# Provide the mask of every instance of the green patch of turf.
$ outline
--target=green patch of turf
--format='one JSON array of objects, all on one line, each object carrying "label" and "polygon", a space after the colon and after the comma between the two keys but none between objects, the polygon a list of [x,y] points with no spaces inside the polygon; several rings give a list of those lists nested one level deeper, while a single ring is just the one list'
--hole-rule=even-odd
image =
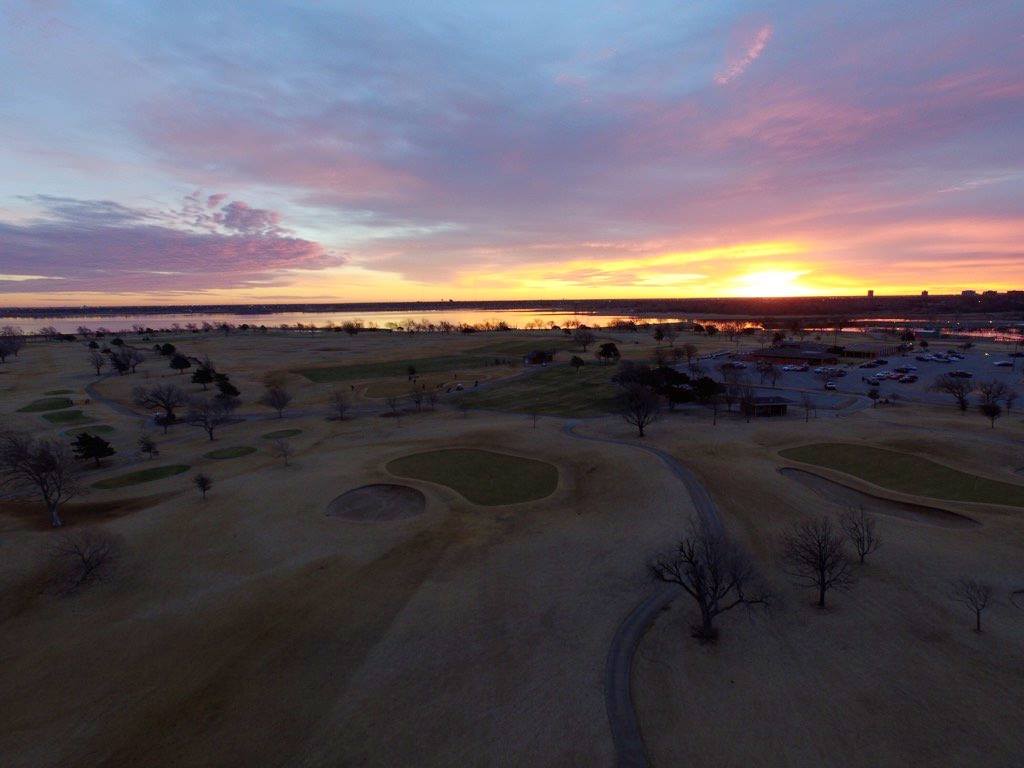
[{"label": "green patch of turf", "polygon": [[80,410],[63,410],[54,412],[41,414],[43,418],[54,424],[63,425],[82,424],[90,422],[91,418],[87,416]]},{"label": "green patch of turf", "polygon": [[461,399],[471,408],[528,413],[532,412],[570,417],[599,415],[615,411],[616,386],[610,381],[616,367],[589,361],[578,373],[568,364],[552,365],[536,373],[466,393]]},{"label": "green patch of turf", "polygon": [[428,481],[452,488],[473,503],[487,506],[520,503],[539,499],[549,495],[556,489],[558,481],[558,469],[548,462],[477,449],[444,449],[413,454],[393,460],[387,466],[388,471],[399,476]]},{"label": "green patch of turf", "polygon": [[990,503],[1024,507],[1024,486],[994,480],[963,472],[912,454],[866,446],[841,443],[824,443],[802,446],[781,451],[782,457],[843,472],[893,491],[951,501]]},{"label": "green patch of turf", "polygon": [[94,424],[75,428],[67,431],[68,436],[76,436],[83,433],[87,433],[96,435],[109,434],[115,432],[115,428],[109,425],[101,424]]},{"label": "green patch of turf", "polygon": [[220,460],[236,458],[248,455],[256,452],[256,449],[250,446],[237,446],[233,447],[218,449],[204,454],[205,458]]},{"label": "green patch of turf", "polygon": [[478,369],[495,364],[493,356],[459,355],[452,355],[395,361],[297,369],[292,371],[315,383],[329,383],[347,381],[369,380],[393,377],[405,377],[411,364],[419,374]]},{"label": "green patch of turf", "polygon": [[181,474],[189,469],[189,465],[165,465],[145,469],[106,479],[93,483],[93,487],[99,489],[113,489],[145,483]]},{"label": "green patch of turf", "polygon": [[49,397],[36,400],[18,409],[18,411],[27,413],[53,411],[69,408],[73,406],[73,401],[65,397]]},{"label": "green patch of turf", "polygon": [[72,394],[74,390],[66,389],[55,389],[44,392],[45,395],[63,395]]},{"label": "green patch of turf", "polygon": [[292,437],[302,433],[303,430],[299,429],[284,429],[266,433],[260,436],[263,439],[279,439]]}]

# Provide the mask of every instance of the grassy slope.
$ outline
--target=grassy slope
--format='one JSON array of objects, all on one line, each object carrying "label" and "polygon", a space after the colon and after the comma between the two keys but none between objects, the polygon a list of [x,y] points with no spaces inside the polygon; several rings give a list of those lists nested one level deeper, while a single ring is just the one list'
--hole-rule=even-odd
[{"label": "grassy slope", "polygon": [[303,376],[314,383],[330,383],[334,382],[366,380],[398,376],[405,377],[409,366],[413,366],[418,373],[424,373],[481,368],[493,363],[493,357],[466,355],[451,355],[393,361],[295,369],[293,372]]},{"label": "grassy slope", "polygon": [[183,473],[189,469],[189,465],[165,465],[145,469],[105,479],[94,483],[93,487],[99,489],[111,489],[124,487],[157,480]]},{"label": "grassy slope", "polygon": [[614,410],[615,387],[609,380],[617,368],[594,363],[584,367],[578,374],[569,365],[554,365],[536,374],[467,394],[463,398],[470,407],[476,408],[527,413],[534,412],[566,416],[582,416],[606,414]]},{"label": "grassy slope", "polygon": [[220,460],[236,458],[252,454],[257,450],[250,446],[235,446],[233,447],[218,449],[204,454],[205,458]]},{"label": "grassy slope", "polygon": [[292,437],[302,433],[303,429],[283,429],[266,433],[260,436],[263,439],[275,439]]},{"label": "grassy slope", "polygon": [[19,412],[30,413],[60,410],[72,407],[73,403],[71,400],[65,397],[49,397],[36,400],[18,409]]},{"label": "grassy slope", "polygon": [[81,410],[64,410],[47,413],[42,414],[42,417],[54,424],[66,425],[87,423],[93,419],[85,415]]},{"label": "grassy slope", "polygon": [[977,502],[1024,506],[1024,486],[997,481],[959,471],[915,455],[866,446],[837,443],[821,443],[783,450],[780,455],[790,459],[845,472],[890,490],[952,501]]},{"label": "grassy slope", "polygon": [[394,460],[387,465],[388,471],[400,476],[429,481],[450,487],[474,503],[482,505],[494,505],[520,503],[541,498],[551,494],[557,486],[558,470],[548,462],[474,449],[445,449],[414,454]]}]

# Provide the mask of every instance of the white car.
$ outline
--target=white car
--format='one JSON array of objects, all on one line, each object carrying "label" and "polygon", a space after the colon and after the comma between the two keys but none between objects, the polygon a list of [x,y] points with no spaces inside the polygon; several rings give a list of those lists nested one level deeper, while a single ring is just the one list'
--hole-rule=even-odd
[{"label": "white car", "polygon": [[1014,365],[1013,361],[1006,360],[1002,361],[996,361],[993,365],[997,367],[1008,367],[1012,368]]}]

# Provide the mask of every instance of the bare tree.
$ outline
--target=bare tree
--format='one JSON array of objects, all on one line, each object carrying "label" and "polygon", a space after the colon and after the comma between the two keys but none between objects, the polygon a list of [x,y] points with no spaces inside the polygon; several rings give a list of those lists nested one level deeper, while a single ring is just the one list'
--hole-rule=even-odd
[{"label": "bare tree", "polygon": [[215,430],[222,425],[230,422],[232,408],[217,398],[212,399],[195,398],[189,402],[189,406],[186,418],[188,424],[203,428],[208,435],[210,441],[214,440]]},{"label": "bare tree", "polygon": [[953,600],[970,608],[975,613],[975,631],[979,633],[982,631],[981,616],[983,611],[987,608],[993,597],[993,588],[988,584],[971,578],[963,577],[953,582],[951,589],[951,596]]},{"label": "bare tree", "polygon": [[691,520],[689,530],[673,552],[654,561],[650,566],[651,574],[658,580],[679,585],[696,603],[701,615],[701,624],[693,628],[693,636],[705,641],[712,640],[718,635],[713,623],[717,616],[739,606],[770,605],[771,594],[746,554],[723,535],[713,534],[702,528],[695,520]]},{"label": "bare tree", "polygon": [[212,487],[213,483],[211,478],[205,474],[199,473],[193,479],[193,484],[201,494],[203,500],[205,501],[208,492]]},{"label": "bare tree", "polygon": [[290,458],[294,455],[294,450],[291,444],[288,440],[281,438],[273,440],[269,447],[269,452],[273,457],[282,459],[285,466],[288,466]]},{"label": "bare tree", "polygon": [[579,344],[583,352],[586,352],[588,346],[595,342],[596,337],[588,328],[580,327],[573,332],[573,338],[576,343]]},{"label": "bare tree", "polygon": [[1008,388],[1004,396],[1004,401],[1006,413],[1009,414],[1013,407],[1019,396],[1018,392],[1012,388]]},{"label": "bare tree", "polygon": [[994,428],[996,420],[1002,415],[1002,408],[998,402],[982,402],[979,406],[980,411],[990,422],[990,428]]},{"label": "bare tree", "polygon": [[438,401],[438,396],[437,391],[431,390],[426,393],[426,400],[428,408],[432,411],[436,410],[436,406]]},{"label": "bare tree", "polygon": [[89,351],[89,363],[95,370],[97,376],[100,376],[103,368],[109,363],[106,355],[96,349],[94,349]]},{"label": "bare tree", "polygon": [[54,569],[53,582],[59,594],[67,594],[92,583],[106,581],[112,574],[120,548],[120,540],[104,531],[87,528],[62,535],[55,541],[50,549]]},{"label": "bare tree", "polygon": [[294,397],[282,386],[275,384],[271,384],[259,399],[258,403],[277,411],[279,419],[283,416],[283,412]]},{"label": "bare tree", "polygon": [[152,436],[145,432],[144,434],[140,435],[137,441],[137,445],[141,453],[147,454],[150,459],[154,458],[159,452],[158,448]]},{"label": "bare tree", "polygon": [[691,365],[698,354],[698,350],[697,346],[691,343],[687,343],[683,345],[682,350],[688,365]]},{"label": "bare tree", "polygon": [[627,386],[618,398],[618,405],[619,411],[625,421],[637,428],[639,437],[644,437],[646,427],[658,418],[660,411],[660,399],[658,395],[646,387],[635,383]]},{"label": "bare tree", "polygon": [[956,402],[959,409],[963,412],[967,411],[969,403],[969,397],[972,387],[968,380],[946,374],[936,378],[930,389],[937,392],[951,395]]},{"label": "bare tree", "polygon": [[133,391],[133,400],[136,405],[146,408],[156,408],[164,411],[165,423],[173,423],[175,419],[175,410],[189,403],[186,393],[174,383],[166,383],[156,385],[152,387],[136,387]]},{"label": "bare tree", "polygon": [[344,420],[345,415],[349,408],[347,396],[341,390],[335,389],[330,393],[329,400],[331,408],[334,413],[337,420]]},{"label": "bare tree", "polygon": [[881,545],[882,541],[876,532],[876,521],[874,516],[866,513],[863,506],[856,510],[850,508],[842,514],[840,520],[840,525],[856,551],[861,565],[865,562],[866,556],[877,550]]},{"label": "bare tree", "polygon": [[848,589],[854,580],[850,561],[846,554],[842,539],[826,516],[814,519],[798,521],[783,539],[783,552],[784,570],[798,585],[817,588],[818,592],[818,607],[824,608],[826,604],[826,593],[831,589]]},{"label": "bare tree", "polygon": [[804,409],[805,415],[805,422],[809,422],[811,413],[816,411],[816,402],[811,394],[805,393],[801,395],[800,402],[801,407]]},{"label": "bare tree", "polygon": [[416,408],[417,412],[421,412],[424,398],[424,392],[420,387],[415,384],[411,388],[408,396],[410,401]]},{"label": "bare tree", "polygon": [[0,486],[15,493],[33,493],[45,504],[53,527],[62,526],[59,510],[60,505],[72,498],[80,492],[77,466],[74,458],[67,446],[54,440],[44,439],[37,440],[28,435],[11,432],[0,433]]},{"label": "bare tree", "polygon": [[385,403],[393,416],[397,417],[399,414],[399,398],[393,395],[385,397]]}]

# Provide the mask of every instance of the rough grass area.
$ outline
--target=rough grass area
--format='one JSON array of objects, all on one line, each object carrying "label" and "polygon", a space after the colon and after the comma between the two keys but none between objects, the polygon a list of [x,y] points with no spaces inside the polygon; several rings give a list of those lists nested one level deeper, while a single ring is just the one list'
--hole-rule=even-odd
[{"label": "rough grass area", "polygon": [[526,413],[533,412],[563,416],[582,416],[601,415],[614,411],[616,389],[611,380],[616,366],[589,363],[577,373],[569,364],[557,364],[530,375],[466,394],[462,398],[469,407],[475,408]]},{"label": "rough grass area", "polygon": [[302,433],[303,429],[285,429],[274,431],[261,435],[261,439],[277,439],[293,437]]},{"label": "rough grass area", "polygon": [[53,411],[69,408],[73,406],[73,402],[69,398],[63,397],[50,397],[36,400],[18,409],[18,411],[27,413]]},{"label": "rough grass area", "polygon": [[232,447],[219,449],[204,454],[204,458],[219,460],[231,459],[249,455],[256,452],[256,448],[249,446],[236,446]]},{"label": "rough grass area", "polygon": [[91,417],[86,416],[81,410],[62,410],[54,412],[41,414],[43,418],[54,424],[64,425],[79,424],[84,424],[91,421]]},{"label": "rough grass area", "polygon": [[471,355],[451,355],[434,357],[372,363],[367,363],[296,369],[292,371],[315,383],[331,383],[335,382],[369,380],[393,377],[406,377],[409,365],[415,367],[417,373],[432,373],[483,368],[494,364],[494,357]]},{"label": "rough grass area", "polygon": [[823,443],[782,450],[781,455],[786,458],[847,473],[879,486],[898,492],[952,501],[990,503],[1024,507],[1024,486],[994,480],[963,472],[915,455],[873,447],[839,443]]},{"label": "rough grass area", "polygon": [[487,506],[520,503],[542,498],[551,494],[558,485],[558,469],[548,462],[477,449],[444,449],[414,454],[391,461],[387,466],[388,471],[399,476],[428,481],[452,488],[473,503]]},{"label": "rough grass area", "polygon": [[98,489],[113,489],[145,483],[177,475],[185,472],[191,467],[187,465],[165,465],[163,466],[153,467],[98,481],[91,486]]},{"label": "rough grass area", "polygon": [[534,350],[548,350],[561,351],[578,349],[578,345],[569,338],[550,336],[540,336],[534,339],[524,338],[515,338],[504,340],[496,340],[485,345],[467,350],[469,354],[487,354],[517,356],[522,356]]},{"label": "rough grass area", "polygon": [[102,424],[93,424],[68,430],[67,433],[70,436],[76,436],[83,433],[95,434],[96,435],[110,434],[116,431],[113,426]]}]

